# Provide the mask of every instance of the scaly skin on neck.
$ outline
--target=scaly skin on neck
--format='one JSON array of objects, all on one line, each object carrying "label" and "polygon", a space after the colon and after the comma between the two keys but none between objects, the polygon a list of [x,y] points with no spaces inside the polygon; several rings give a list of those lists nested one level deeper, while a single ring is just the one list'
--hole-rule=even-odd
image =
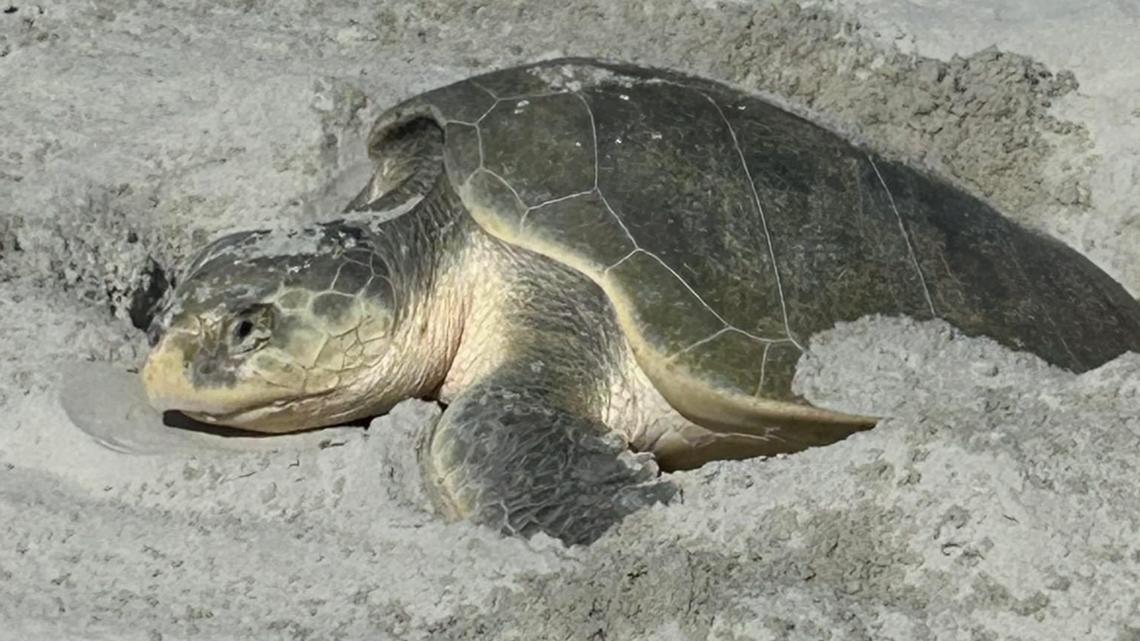
[{"label": "scaly skin on neck", "polygon": [[408,397],[435,398],[447,404],[472,385],[504,369],[523,367],[528,379],[548,378],[565,405],[616,430],[634,448],[651,452],[664,436],[682,430],[705,432],[677,413],[641,370],[603,292],[585,276],[557,262],[493,238],[473,221],[445,181],[441,181],[416,211],[378,226],[376,232],[390,242],[384,246],[389,256],[416,256],[411,260],[388,259],[402,264],[397,289],[405,291],[395,336],[386,357],[372,367],[375,393],[386,407]]}]

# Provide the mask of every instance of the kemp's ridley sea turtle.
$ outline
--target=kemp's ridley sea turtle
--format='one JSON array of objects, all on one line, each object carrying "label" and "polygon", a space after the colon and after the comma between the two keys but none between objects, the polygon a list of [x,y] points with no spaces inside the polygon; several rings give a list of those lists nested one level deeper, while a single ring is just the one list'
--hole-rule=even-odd
[{"label": "kemp's ridley sea turtle", "polygon": [[969,335],[984,335],[1078,372],[1140,347],[1140,305],[1091,262],[1060,243],[1017,226],[977,199],[924,173],[857,148],[831,132],[728,86],[678,73],[565,58],[486,74],[416,96],[381,115],[368,140],[376,174],[348,210],[408,210],[395,217],[350,216],[299,230],[239,232],[211,243],[194,260],[154,322],[153,345],[142,379],[154,405],[220,424],[274,433],[327,425],[384,412],[406,397],[438,398],[448,407],[423,439],[421,457],[433,494],[446,512],[522,534],[543,531],[569,542],[590,542],[624,514],[673,495],[655,467],[690,468],[709,460],[767,455],[826,444],[873,425],[875,419],[811,406],[791,392],[795,365],[813,333],[872,313],[944,319]]}]

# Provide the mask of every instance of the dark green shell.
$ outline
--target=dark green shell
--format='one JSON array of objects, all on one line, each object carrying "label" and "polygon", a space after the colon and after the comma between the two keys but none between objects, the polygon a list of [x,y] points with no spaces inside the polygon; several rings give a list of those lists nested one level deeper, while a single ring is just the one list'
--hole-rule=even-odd
[{"label": "dark green shell", "polygon": [[1007,220],[986,203],[930,175],[859,148],[830,131],[729,86],[671,72],[565,58],[489,73],[420,95],[388,111],[373,130],[373,153],[383,153],[384,131],[417,118],[433,118],[445,131],[444,163],[450,182],[480,224],[501,238],[568,263],[598,282],[612,298],[641,358],[664,359],[671,370],[719,389],[787,401],[795,364],[813,333],[871,314],[907,315],[917,319],[942,318],[969,335],[986,335],[1012,348],[1031,351],[1049,362],[1078,372],[1097,366],[1128,350],[1140,351],[1140,305],[1117,283],[1074,250]]}]

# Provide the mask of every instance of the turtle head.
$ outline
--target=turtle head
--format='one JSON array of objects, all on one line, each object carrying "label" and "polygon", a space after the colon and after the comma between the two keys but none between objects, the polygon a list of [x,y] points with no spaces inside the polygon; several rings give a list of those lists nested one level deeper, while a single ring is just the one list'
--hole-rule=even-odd
[{"label": "turtle head", "polygon": [[200,250],[166,299],[147,333],[152,347],[141,376],[152,405],[161,410],[177,410],[204,422],[266,432],[287,432],[339,423],[383,412],[410,392],[381,376],[391,343],[391,331],[398,314],[388,261],[376,253],[370,232],[344,223],[329,223],[298,230],[245,232],[222,237]]}]

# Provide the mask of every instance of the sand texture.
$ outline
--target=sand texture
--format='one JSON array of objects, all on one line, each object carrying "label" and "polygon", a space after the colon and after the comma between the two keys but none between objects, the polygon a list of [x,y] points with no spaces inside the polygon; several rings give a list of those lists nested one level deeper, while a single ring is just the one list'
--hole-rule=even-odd
[{"label": "sand texture", "polygon": [[77,429],[65,410],[92,406],[109,421],[146,421],[145,410],[123,401],[145,352],[145,306],[180,261],[219,232],[268,225],[290,225],[331,217],[365,181],[364,135],[380,110],[414,93],[495,67],[561,55],[593,55],[682,69],[753,90],[894,157],[941,172],[1022,222],[1061,237],[1140,295],[1140,66],[1140,13],[1128,2],[1047,0],[845,0],[799,4],[663,0],[659,2],[327,2],[236,0],[169,2],[39,0],[0,5],[0,520],[0,641],[76,639],[478,639],[711,640],[1140,639],[1140,355],[1130,353],[1079,377],[981,339],[961,338],[946,325],[878,317],[844,325],[813,338],[795,384],[813,403],[889,417],[875,429],[832,446],[768,460],[719,463],[675,475],[683,500],[638,513],[588,548],[566,548],[551,539],[516,540],[463,523],[448,524],[430,510],[412,449],[418,431],[440,413],[436,405],[409,401],[371,425],[236,443],[201,435],[132,441],[130,455]]}]

